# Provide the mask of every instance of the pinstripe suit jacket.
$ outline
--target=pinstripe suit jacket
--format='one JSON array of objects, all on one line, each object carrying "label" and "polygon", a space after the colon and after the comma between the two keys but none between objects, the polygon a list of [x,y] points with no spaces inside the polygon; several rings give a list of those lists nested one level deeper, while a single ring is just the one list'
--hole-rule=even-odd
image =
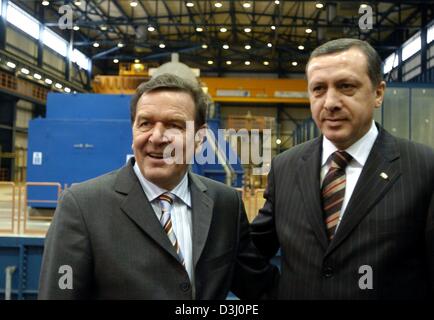
[{"label": "pinstripe suit jacket", "polygon": [[[282,255],[281,276],[277,290],[279,299],[411,299],[432,297],[434,285],[434,151],[427,147],[394,137],[379,127],[379,134],[360,176],[340,225],[332,242],[328,243],[320,198],[320,162],[322,147],[322,137],[318,138],[295,147],[277,156],[273,160],[265,194],[266,203],[252,224],[252,236],[257,247],[268,256],[273,256],[280,246]],[[358,283],[367,284],[368,274],[372,274],[372,289],[361,289]],[[358,269],[365,265],[372,267],[372,273]],[[381,172],[387,173],[388,179],[380,177]]]}]

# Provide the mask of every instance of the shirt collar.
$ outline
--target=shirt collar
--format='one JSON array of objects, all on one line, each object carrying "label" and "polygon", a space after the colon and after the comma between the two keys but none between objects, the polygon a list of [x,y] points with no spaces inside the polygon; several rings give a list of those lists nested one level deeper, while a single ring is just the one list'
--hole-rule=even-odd
[{"label": "shirt collar", "polygon": [[[370,129],[365,135],[352,145],[344,151],[348,152],[359,165],[364,166],[371,150],[373,146],[378,135],[378,130],[375,124],[375,121],[373,121]],[[321,166],[324,166],[332,153],[338,150],[334,144],[330,140],[323,136],[323,141],[322,145],[323,149]]]},{"label": "shirt collar", "polygon": [[[157,198],[162,194],[169,191],[156,185],[144,177],[141,172],[136,161],[133,167],[135,173],[138,178],[143,189],[149,201],[151,202]],[[183,201],[187,206],[191,207],[191,199],[190,195],[189,188],[188,172],[187,171],[182,179],[174,189],[170,191],[173,194],[179,199]]]}]

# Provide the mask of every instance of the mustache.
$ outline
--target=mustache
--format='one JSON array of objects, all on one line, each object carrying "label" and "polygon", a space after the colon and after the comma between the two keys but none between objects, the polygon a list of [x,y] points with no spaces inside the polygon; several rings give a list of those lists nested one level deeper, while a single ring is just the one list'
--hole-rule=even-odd
[{"label": "mustache", "polygon": [[328,120],[332,121],[341,120],[345,120],[349,118],[348,115],[343,112],[333,112],[325,111],[320,114],[320,120]]}]

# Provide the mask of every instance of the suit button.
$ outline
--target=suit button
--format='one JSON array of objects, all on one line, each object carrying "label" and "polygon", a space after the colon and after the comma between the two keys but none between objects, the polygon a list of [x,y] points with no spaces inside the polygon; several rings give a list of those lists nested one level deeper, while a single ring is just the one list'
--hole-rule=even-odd
[{"label": "suit button", "polygon": [[323,276],[326,278],[331,278],[333,275],[333,271],[334,271],[332,267],[325,267],[323,271]]},{"label": "suit button", "polygon": [[184,292],[188,292],[186,291],[190,290],[190,284],[186,282],[180,284],[180,289]]}]

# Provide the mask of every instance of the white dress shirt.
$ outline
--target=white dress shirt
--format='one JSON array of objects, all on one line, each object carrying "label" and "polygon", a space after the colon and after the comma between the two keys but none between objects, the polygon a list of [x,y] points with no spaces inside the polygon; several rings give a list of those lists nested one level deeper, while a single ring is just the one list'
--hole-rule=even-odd
[{"label": "white dress shirt", "polygon": [[[345,151],[350,154],[353,158],[347,166],[345,171],[346,173],[346,183],[344,199],[338,223],[336,228],[338,228],[346,209],[360,175],[372,148],[378,135],[378,130],[373,120],[370,130],[361,138],[347,149]],[[338,150],[334,144],[324,136],[322,146],[323,147],[320,176],[321,186],[327,173],[328,173],[330,166],[329,158],[332,153]]]},{"label": "white dress shirt", "polygon": [[134,165],[134,171],[139,180],[148,200],[150,202],[159,222],[162,214],[158,198],[162,194],[169,191],[171,193],[176,196],[171,211],[171,217],[173,229],[184,258],[185,267],[190,279],[193,289],[194,287],[194,276],[192,252],[192,226],[191,203],[191,196],[189,186],[188,174],[186,173],[180,183],[172,190],[167,190],[159,187],[148,180],[143,176],[136,162]]}]

